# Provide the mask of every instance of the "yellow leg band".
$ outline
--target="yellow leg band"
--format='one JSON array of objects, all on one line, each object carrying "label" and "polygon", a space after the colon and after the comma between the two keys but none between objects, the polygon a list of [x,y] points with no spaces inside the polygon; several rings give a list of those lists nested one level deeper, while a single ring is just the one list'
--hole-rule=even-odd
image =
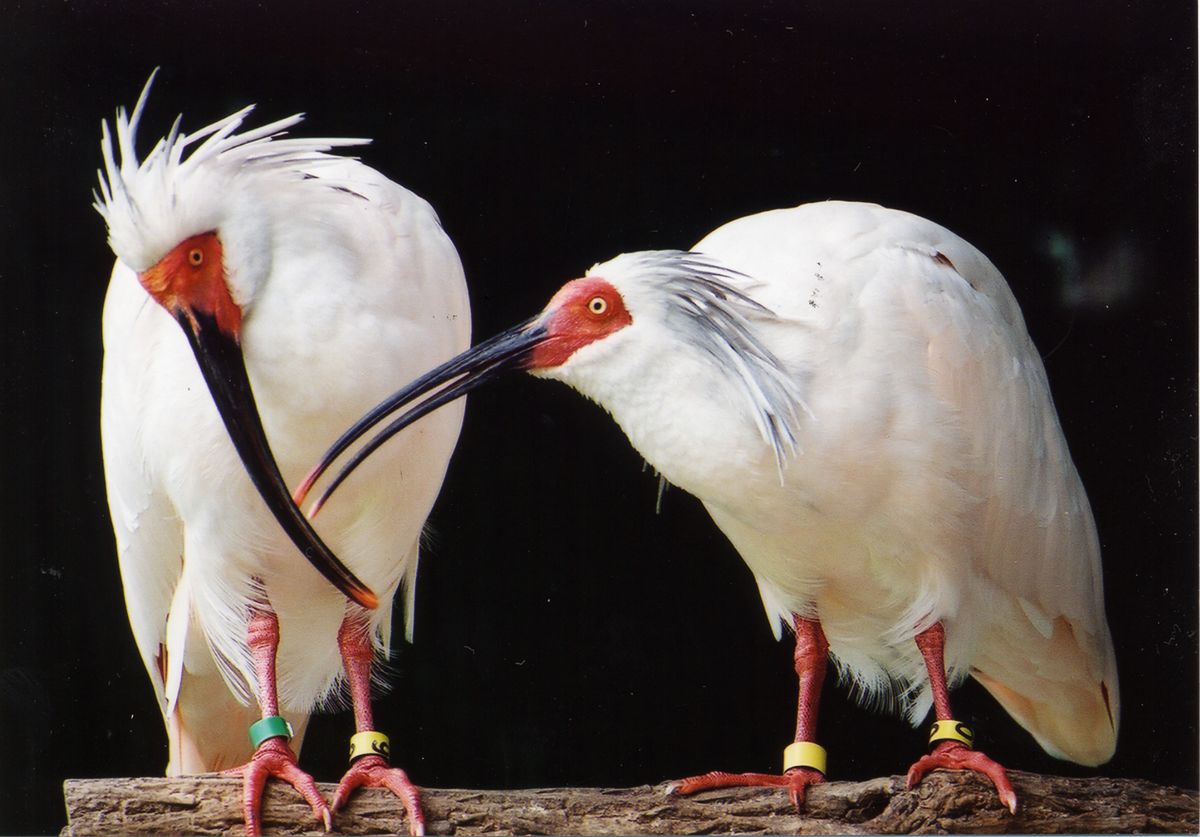
[{"label": "yellow leg band", "polygon": [[350,738],[349,759],[352,762],[358,758],[367,755],[378,755],[390,761],[390,742],[387,735],[373,731],[358,732]]},{"label": "yellow leg band", "polygon": [[823,774],[826,772],[827,758],[826,749],[813,742],[802,741],[792,743],[785,748],[783,758],[783,768],[784,772],[796,767],[804,767],[813,769]]},{"label": "yellow leg band", "polygon": [[956,741],[972,749],[975,736],[973,729],[967,724],[954,720],[940,720],[934,722],[930,730],[929,745],[942,741]]}]

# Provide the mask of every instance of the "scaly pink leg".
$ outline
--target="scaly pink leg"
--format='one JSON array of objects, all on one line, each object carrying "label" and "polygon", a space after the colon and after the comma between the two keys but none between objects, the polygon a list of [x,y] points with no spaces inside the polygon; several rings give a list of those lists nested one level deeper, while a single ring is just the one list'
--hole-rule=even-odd
[{"label": "scaly pink leg", "polygon": [[[799,683],[795,742],[815,742],[820,696],[827,665],[828,643],[819,622],[793,615],[796,642],[794,656],[794,661]],[[799,810],[803,807],[808,786],[825,782],[824,773],[809,767],[793,767],[781,775],[753,773],[736,774],[716,771],[671,782],[669,790],[672,794],[686,795],[706,790],[740,786],[787,787],[792,804]]]},{"label": "scaly pink leg", "polygon": [[[225,771],[228,775],[241,775],[243,779],[243,803],[247,835],[261,835],[261,801],[268,777],[274,776],[292,785],[311,806],[315,816],[324,824],[326,831],[331,829],[331,815],[311,776],[298,767],[297,758],[283,737],[274,737],[262,742],[247,764]],[[275,656],[279,641],[279,627],[277,617],[268,604],[252,612],[247,629],[247,640],[253,656],[259,692],[259,701],[264,718],[279,715],[276,687]]]},{"label": "scaly pink leg", "polygon": [[[357,732],[375,731],[370,700],[370,670],[374,653],[369,634],[369,625],[362,611],[352,606],[352,610],[345,617],[339,630],[338,641],[351,691]],[[343,807],[354,790],[363,786],[387,788],[401,799],[408,815],[411,835],[424,835],[425,824],[418,789],[403,770],[391,767],[384,757],[374,754],[357,757],[339,784],[332,806],[335,813]]]},{"label": "scaly pink leg", "polygon": [[[1003,767],[983,753],[956,741],[938,741],[931,753],[922,757],[910,767],[907,776],[907,785],[910,789],[916,786],[926,774],[936,769],[971,770],[987,776],[993,783],[1003,804],[1015,815],[1017,807],[1017,798]],[[924,659],[930,679],[936,718],[940,721],[953,719],[945,676],[944,657],[944,626],[939,622],[917,635],[915,639]]]}]

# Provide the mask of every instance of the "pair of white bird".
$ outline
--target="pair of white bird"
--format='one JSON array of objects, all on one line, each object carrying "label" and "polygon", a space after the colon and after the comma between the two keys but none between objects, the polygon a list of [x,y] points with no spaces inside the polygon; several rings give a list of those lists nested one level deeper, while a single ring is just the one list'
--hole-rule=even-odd
[{"label": "pair of white bird", "polygon": [[[1119,690],[1103,603],[1099,549],[1090,509],[1060,430],[1040,360],[1002,276],[978,250],[933,222],[874,205],[829,202],[758,214],[726,224],[687,251],[619,255],[565,286],[537,317],[421,375],[469,345],[468,296],[458,256],[428,203],[355,160],[328,153],[363,139],[280,139],[300,115],[239,133],[249,107],[188,136],[176,125],[140,163],[134,141],[149,82],[131,116],[117,111],[115,140],[104,125],[100,210],[117,258],[105,307],[102,425],[108,491],[131,625],[167,723],[171,775],[233,768],[244,775],[246,830],[258,832],[260,795],[269,774],[293,783],[328,827],[332,812],[295,759],[309,714],[348,684],[358,731],[333,812],[362,784],[387,785],[405,801],[413,834],[425,827],[416,787],[387,761],[387,738],[374,729],[370,705],[371,661],[388,649],[393,595],[403,586],[410,631],[420,532],[438,491],[462,421],[460,395],[513,366],[565,382],[608,409],[642,456],[666,479],[699,497],[753,572],[773,629],[793,628],[800,687],[797,732],[780,774],[711,774],[675,783],[678,793],[741,783],[787,786],[796,804],[827,769],[816,735],[817,703],[829,655],[865,700],[890,702],[917,725],[934,706],[933,752],[912,766],[910,783],[933,768],[971,768],[989,775],[1011,811],[1017,802],[1003,769],[971,746],[971,731],[952,717],[947,688],[970,673],[1053,755],[1094,766],[1113,755]],[[386,416],[415,403],[347,467],[365,463],[313,529],[292,501],[300,502],[330,463]],[[400,381],[417,380],[353,424]]]}]

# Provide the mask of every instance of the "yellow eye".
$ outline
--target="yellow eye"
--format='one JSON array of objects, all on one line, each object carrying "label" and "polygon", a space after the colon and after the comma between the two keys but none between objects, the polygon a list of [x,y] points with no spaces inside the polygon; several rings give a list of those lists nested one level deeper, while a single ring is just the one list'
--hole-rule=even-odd
[{"label": "yellow eye", "polygon": [[200,266],[204,260],[204,254],[202,250],[198,248],[194,248],[189,251],[187,258],[190,264],[195,267]]},{"label": "yellow eye", "polygon": [[605,314],[609,306],[607,300],[599,295],[590,299],[587,306],[590,313],[597,316]]}]

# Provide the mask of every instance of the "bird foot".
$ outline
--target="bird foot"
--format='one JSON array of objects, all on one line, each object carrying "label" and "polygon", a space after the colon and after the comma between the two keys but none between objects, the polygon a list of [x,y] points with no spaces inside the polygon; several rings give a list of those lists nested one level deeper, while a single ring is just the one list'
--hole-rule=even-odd
[{"label": "bird foot", "polygon": [[402,769],[390,767],[382,757],[377,755],[366,755],[355,760],[340,782],[334,797],[332,808],[335,813],[345,805],[353,791],[360,787],[377,787],[389,789],[402,801],[408,815],[410,834],[416,836],[425,834],[425,823],[418,790]]},{"label": "bird foot", "polygon": [[815,769],[799,767],[789,770],[781,775],[775,774],[743,773],[739,774],[715,771],[705,774],[673,781],[668,786],[667,792],[672,795],[688,795],[703,791],[731,787],[786,787],[789,791],[789,797],[798,812],[803,810],[808,787],[826,782],[824,775]]},{"label": "bird foot", "polygon": [[1015,815],[1017,808],[1017,798],[1004,768],[985,754],[976,750],[969,749],[960,743],[951,741],[938,742],[933,752],[922,757],[910,767],[907,776],[907,788],[912,789],[930,772],[937,769],[956,770],[969,770],[982,774],[990,779],[995,787],[1002,803]]},{"label": "bird foot", "polygon": [[284,739],[278,737],[265,740],[252,756],[251,761],[242,766],[223,771],[223,775],[240,775],[243,779],[243,806],[247,835],[261,835],[261,802],[268,778],[274,776],[295,788],[310,805],[316,818],[322,822],[327,833],[332,829],[331,812],[318,790],[314,779],[298,767],[297,758]]}]

